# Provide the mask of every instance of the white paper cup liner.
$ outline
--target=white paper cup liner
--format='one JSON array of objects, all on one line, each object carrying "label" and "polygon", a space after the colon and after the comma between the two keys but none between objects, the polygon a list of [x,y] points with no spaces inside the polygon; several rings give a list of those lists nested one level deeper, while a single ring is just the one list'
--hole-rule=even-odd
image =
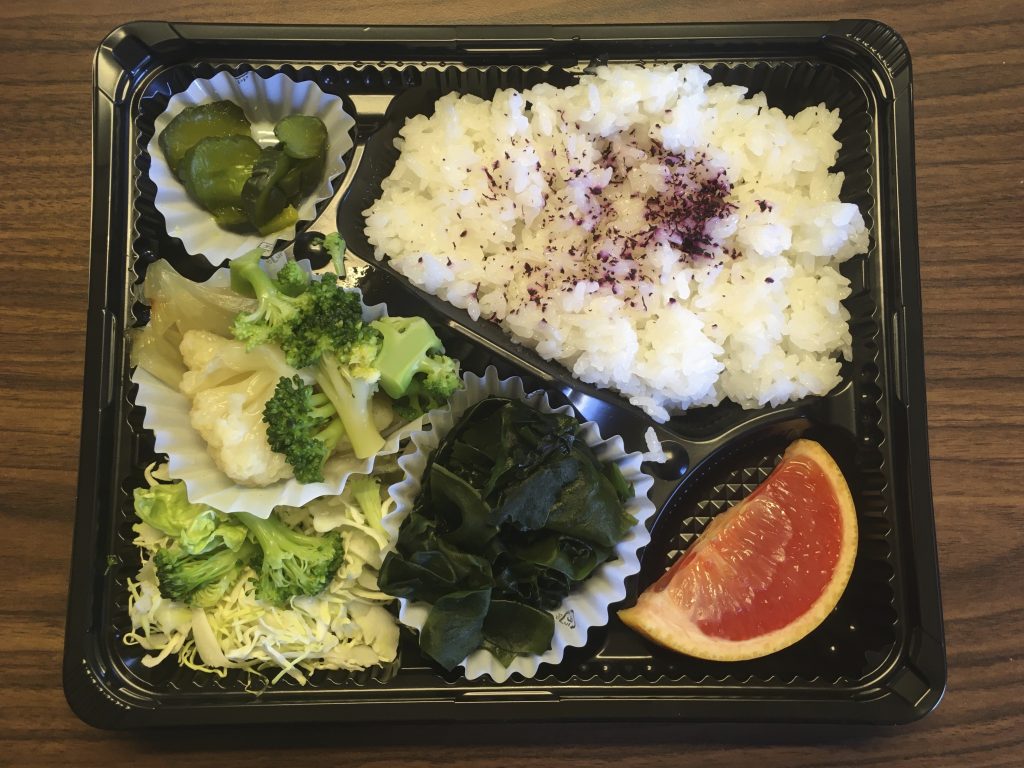
[{"label": "white paper cup liner", "polygon": [[[614,462],[633,488],[634,496],[624,506],[637,522],[613,550],[613,557],[600,566],[553,611],[555,629],[551,648],[543,655],[517,656],[507,668],[488,652],[478,649],[460,663],[466,678],[472,680],[488,675],[497,683],[505,682],[514,672],[530,679],[542,663],[558,664],[568,647],[585,646],[589,629],[607,625],[610,607],[626,596],[625,580],[640,571],[639,551],[651,541],[646,524],[657,510],[647,496],[654,480],[640,470],[643,455],[638,452],[626,454],[621,436],[602,439],[597,423],[586,422],[581,425],[581,435],[602,462]],[[482,378],[469,372],[463,375],[465,386],[454,395],[448,408],[429,413],[431,429],[414,433],[411,438],[412,448],[397,461],[404,474],[403,479],[388,489],[396,505],[382,521],[392,542],[396,541],[400,527],[413,507],[429,457],[466,410],[489,395],[521,400],[543,413],[573,414],[570,406],[552,408],[544,391],[526,393],[521,378],[500,379],[495,368],[489,367]],[[432,606],[400,598],[399,620],[405,625],[418,631],[422,629]]]},{"label": "white paper cup liner", "polygon": [[[190,423],[191,399],[140,368],[136,368],[131,378],[138,387],[136,403],[145,409],[143,424],[155,434],[155,450],[168,455],[167,471],[171,478],[183,480],[189,500],[194,503],[201,503],[227,513],[243,511],[265,519],[277,505],[301,506],[318,497],[341,494],[350,475],[371,473],[376,457],[397,453],[403,440],[424,427],[423,417],[398,427],[385,435],[385,445],[377,454],[366,459],[358,459],[352,454],[334,454],[324,467],[324,481],[316,483],[301,483],[294,479],[282,480],[266,487],[247,487],[238,485],[219,468],[209,454],[206,442]],[[387,315],[386,304],[364,306],[363,320],[370,321]],[[212,286],[225,286],[230,283],[229,270],[225,268],[216,271],[209,281]]]},{"label": "white paper cup liner", "polygon": [[257,247],[270,251],[277,240],[292,240],[296,232],[295,225],[266,236],[228,231],[218,226],[211,215],[192,199],[170,169],[159,143],[159,136],[173,118],[188,107],[227,99],[242,108],[252,125],[252,137],[263,147],[278,143],[272,129],[279,120],[289,115],[300,114],[318,116],[324,123],[328,133],[329,147],[325,170],[318,188],[301,201],[297,209],[299,222],[315,218],[317,204],[333,195],[332,181],[345,171],[344,155],[353,147],[350,131],[356,122],[347,114],[339,97],[324,93],[314,82],[296,82],[282,72],[266,78],[252,71],[236,77],[224,71],[211,78],[195,80],[186,90],[171,97],[165,110],[154,121],[154,134],[146,148],[151,158],[150,177],[156,187],[155,206],[165,219],[168,235],[180,239],[188,254],[202,254],[214,267],[226,259],[236,258]]}]

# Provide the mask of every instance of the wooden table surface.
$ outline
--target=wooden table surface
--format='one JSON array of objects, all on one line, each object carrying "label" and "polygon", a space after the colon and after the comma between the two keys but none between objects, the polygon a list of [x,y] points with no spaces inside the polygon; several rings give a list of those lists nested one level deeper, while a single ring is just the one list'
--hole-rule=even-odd
[{"label": "wooden table surface", "polygon": [[[7,0],[0,4],[0,321],[3,345],[0,375],[0,765],[273,765],[334,763],[344,765],[580,765],[666,766],[692,762],[708,766],[877,765],[1024,766],[1024,506],[1021,502],[1024,446],[1024,231],[1024,3],[974,0],[834,3],[824,16],[818,4],[803,0],[690,2],[582,0],[578,3],[376,0],[361,3],[251,0],[231,7],[191,1]],[[932,470],[949,666],[948,691],[939,708],[919,723],[903,728],[854,730],[660,726],[409,730],[312,727],[253,730],[205,729],[179,733],[128,735],[96,731],[75,719],[61,691],[61,659],[78,456],[90,217],[90,68],[94,47],[110,29],[133,18],[292,23],[509,23],[634,22],[831,18],[871,17],[886,21],[904,35],[913,53],[919,221]]]}]

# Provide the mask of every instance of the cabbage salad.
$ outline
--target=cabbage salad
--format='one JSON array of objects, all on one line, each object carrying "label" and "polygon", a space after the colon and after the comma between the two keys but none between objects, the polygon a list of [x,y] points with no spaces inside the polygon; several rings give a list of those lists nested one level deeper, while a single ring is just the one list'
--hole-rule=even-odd
[{"label": "cabbage salad", "polygon": [[320,497],[299,508],[278,506],[265,521],[245,513],[227,514],[188,500],[183,482],[169,480],[163,467],[146,469],[148,487],[135,490],[135,508],[140,521],[133,526],[141,553],[140,573],[128,582],[131,629],[123,641],[152,652],[141,660],[149,668],[174,655],[182,666],[225,677],[230,669],[242,669],[273,684],[287,674],[303,685],[313,670],[361,670],[396,659],[399,631],[395,619],[385,606],[393,599],[378,589],[378,572],[391,543],[380,521],[393,502],[381,489],[381,477],[396,473],[394,460],[377,464],[373,476],[351,476],[341,496]]}]

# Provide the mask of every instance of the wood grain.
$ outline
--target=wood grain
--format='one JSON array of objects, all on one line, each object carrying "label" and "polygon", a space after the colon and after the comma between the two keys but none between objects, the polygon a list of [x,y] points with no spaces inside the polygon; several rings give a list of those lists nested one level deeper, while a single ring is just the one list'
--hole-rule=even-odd
[{"label": "wood grain", "polygon": [[[108,0],[7,0],[0,7],[0,321],[3,343],[0,384],[0,764],[15,766],[153,764],[276,766],[286,763],[385,766],[585,764],[627,766],[673,766],[688,760],[707,766],[877,765],[1024,766],[1024,604],[1019,564],[1024,556],[1024,448],[1024,260],[1020,256],[1024,197],[1024,4],[1006,1],[834,2],[827,10],[805,0],[690,2],[583,0],[574,4],[522,0],[425,3],[403,0],[322,3],[255,0],[230,6],[196,2],[140,0],[128,6]],[[302,728],[123,735],[95,731],[79,722],[65,705],[61,689],[60,663],[77,466],[89,239],[90,183],[90,73],[93,48],[110,29],[132,18],[283,23],[492,23],[649,22],[837,17],[878,17],[904,34],[914,57],[918,194],[932,471],[950,671],[947,696],[938,710],[916,725],[897,729],[789,729],[745,727],[533,727],[529,729],[411,729],[402,735],[387,729]]]}]

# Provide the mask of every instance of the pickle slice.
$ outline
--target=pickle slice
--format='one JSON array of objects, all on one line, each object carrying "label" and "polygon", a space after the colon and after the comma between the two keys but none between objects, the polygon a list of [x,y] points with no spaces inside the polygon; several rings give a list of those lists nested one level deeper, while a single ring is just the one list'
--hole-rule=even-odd
[{"label": "pickle slice", "polygon": [[268,221],[264,225],[256,227],[261,235],[265,236],[293,225],[298,221],[298,212],[292,205],[286,205],[276,216]]},{"label": "pickle slice", "polygon": [[313,192],[319,186],[326,163],[326,154],[305,160],[293,160],[291,168],[278,183],[278,185],[291,203],[297,204],[301,198]]},{"label": "pickle slice", "polygon": [[203,139],[185,153],[180,165],[182,182],[189,193],[199,204],[225,222],[233,218],[232,209],[242,210],[242,191],[261,153],[260,147],[250,136],[207,137]]},{"label": "pickle slice", "polygon": [[289,156],[299,160],[307,160],[325,154],[328,140],[326,127],[320,119],[314,116],[300,115],[291,115],[280,120],[275,127],[274,131],[277,138],[282,142],[284,150]]},{"label": "pickle slice", "polygon": [[251,224],[258,229],[264,226],[281,212],[289,202],[285,194],[277,185],[289,171],[292,165],[293,160],[278,148],[264,148],[253,168],[251,175],[245,183],[241,196],[242,206]]},{"label": "pickle slice", "polygon": [[210,211],[217,223],[221,226],[230,229],[237,229],[242,228],[248,224],[248,219],[244,211],[237,207],[230,206]]},{"label": "pickle slice", "polygon": [[205,138],[235,135],[251,136],[251,126],[242,109],[230,101],[222,100],[206,104],[187,107],[168,124],[159,136],[159,144],[172,171],[179,176],[178,168],[187,151]]}]

